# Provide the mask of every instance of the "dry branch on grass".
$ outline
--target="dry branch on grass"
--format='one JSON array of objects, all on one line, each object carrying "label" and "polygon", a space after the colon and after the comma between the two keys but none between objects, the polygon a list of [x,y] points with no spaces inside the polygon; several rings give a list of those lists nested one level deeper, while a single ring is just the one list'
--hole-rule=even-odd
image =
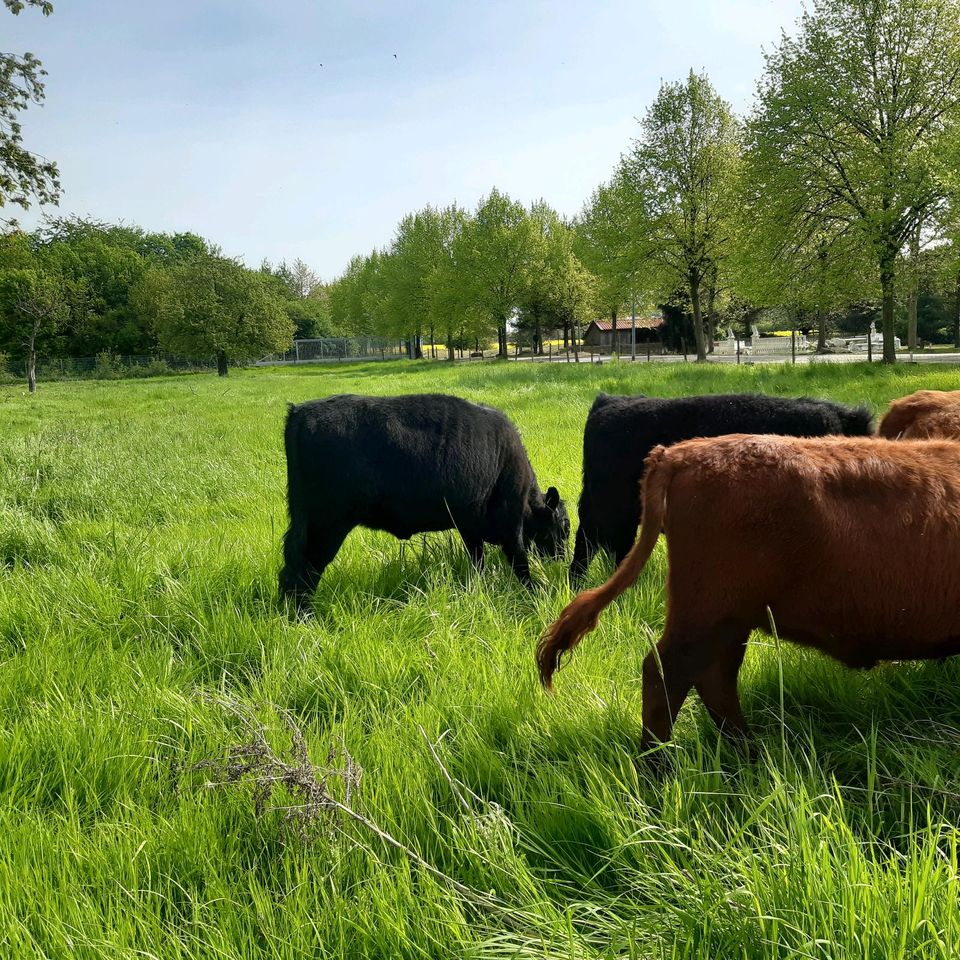
[{"label": "dry branch on grass", "polygon": [[[330,830],[343,833],[343,817],[360,825],[387,845],[403,853],[410,862],[454,890],[476,907],[496,912],[500,921],[512,927],[531,919],[498,899],[495,895],[474,889],[450,877],[353,807],[351,803],[361,780],[362,770],[342,743],[328,751],[326,766],[318,767],[311,762],[303,734],[290,714],[274,706],[269,707],[281,717],[291,736],[290,758],[285,760],[267,740],[265,725],[245,706],[228,698],[205,695],[204,699],[226,710],[239,720],[246,739],[228,748],[223,757],[207,759],[184,767],[181,772],[187,774],[204,773],[207,778],[203,785],[207,790],[252,783],[255,814],[259,817],[270,811],[280,812],[299,840],[305,844],[313,839],[319,826],[324,825]],[[481,802],[480,798],[453,780],[422,728],[418,728],[426,741],[431,754],[461,804],[469,814],[473,810],[464,793]],[[295,803],[270,805],[275,791],[284,787]],[[330,791],[339,780],[341,800]]]},{"label": "dry branch on grass", "polygon": [[[235,701],[220,697],[206,696],[207,700],[228,711],[240,721],[247,739],[228,748],[224,757],[200,761],[185,768],[186,773],[206,772],[209,776],[203,787],[214,789],[248,782],[253,784],[253,802],[256,815],[260,817],[271,810],[281,812],[285,823],[303,843],[309,841],[314,830],[324,822],[323,815],[328,814],[327,825],[335,827],[342,811],[349,810],[352,797],[360,782],[362,770],[342,745],[329,748],[325,767],[315,766],[310,760],[304,737],[294,720],[286,711],[273,707],[290,733],[291,741],[289,761],[278,754],[268,740],[265,726],[247,709]],[[273,806],[271,802],[277,788],[285,788],[295,803]],[[343,801],[337,801],[331,790],[336,781],[340,782]]]}]

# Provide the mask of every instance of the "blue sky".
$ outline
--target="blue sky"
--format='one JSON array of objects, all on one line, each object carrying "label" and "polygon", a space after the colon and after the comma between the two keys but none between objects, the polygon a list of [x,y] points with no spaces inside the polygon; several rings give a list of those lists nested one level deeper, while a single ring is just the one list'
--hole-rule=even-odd
[{"label": "blue sky", "polygon": [[603,2],[326,2],[247,0],[56,0],[53,17],[26,10],[17,18],[0,11],[3,50],[37,53],[48,70],[46,105],[24,115],[26,145],[59,162],[65,192],[59,212],[137,223],[152,230],[194,230],[251,265],[300,256],[328,280],[340,272],[352,254],[388,244],[398,219],[414,209],[456,201],[469,208],[494,185],[526,203],[542,197],[563,213],[574,214],[597,184],[608,177],[662,80],[682,77],[690,67],[707,70],[719,92],[741,110],[748,108],[762,65],[761,49],[794,25],[802,0],[655,0]]}]

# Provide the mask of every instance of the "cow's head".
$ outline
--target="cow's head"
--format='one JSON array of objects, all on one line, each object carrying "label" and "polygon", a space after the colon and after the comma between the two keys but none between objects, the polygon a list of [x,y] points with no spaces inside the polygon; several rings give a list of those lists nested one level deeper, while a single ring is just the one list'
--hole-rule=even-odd
[{"label": "cow's head", "polygon": [[524,523],[524,538],[527,547],[532,546],[540,553],[550,558],[561,559],[566,555],[570,531],[570,522],[565,505],[555,487],[549,487],[543,499],[542,505],[534,505]]}]

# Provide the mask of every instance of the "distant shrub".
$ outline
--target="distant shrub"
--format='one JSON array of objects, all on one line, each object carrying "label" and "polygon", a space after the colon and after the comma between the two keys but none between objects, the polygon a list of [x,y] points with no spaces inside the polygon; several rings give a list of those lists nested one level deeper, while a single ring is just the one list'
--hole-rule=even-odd
[{"label": "distant shrub", "polygon": [[137,365],[130,368],[129,372],[132,377],[155,377],[171,375],[174,372],[170,365],[164,359],[154,358],[144,365]]},{"label": "distant shrub", "polygon": [[95,379],[106,380],[121,378],[124,374],[124,368],[111,353],[106,351],[97,354],[92,375]]}]

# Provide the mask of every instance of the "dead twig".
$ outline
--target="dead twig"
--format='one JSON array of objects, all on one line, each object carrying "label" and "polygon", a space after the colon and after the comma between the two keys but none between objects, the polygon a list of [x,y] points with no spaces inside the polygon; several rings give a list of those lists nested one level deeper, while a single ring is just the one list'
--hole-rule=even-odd
[{"label": "dead twig", "polygon": [[[249,709],[227,698],[205,695],[205,699],[230,713],[238,719],[249,740],[229,747],[224,757],[203,760],[183,768],[184,773],[206,772],[215,773],[215,779],[207,778],[203,787],[217,789],[252,782],[255,814],[260,817],[270,810],[282,814],[286,824],[292,825],[301,842],[308,842],[317,824],[323,822],[345,837],[343,818],[358,824],[385,844],[402,853],[410,862],[453,890],[475,907],[497,914],[499,922],[516,929],[529,927],[536,920],[523,912],[512,908],[493,894],[471,888],[445,873],[368,817],[354,809],[352,801],[363,772],[342,743],[329,749],[325,768],[317,767],[310,760],[305,738],[291,715],[282,709],[270,707],[281,717],[291,736],[290,761],[280,756],[267,739],[267,728]],[[433,757],[465,811],[472,815],[470,803],[447,770],[422,727],[418,727]],[[270,805],[277,787],[283,787],[298,802]],[[332,794],[331,785],[338,780],[341,785],[342,800]],[[478,802],[479,797],[464,787]]]}]

